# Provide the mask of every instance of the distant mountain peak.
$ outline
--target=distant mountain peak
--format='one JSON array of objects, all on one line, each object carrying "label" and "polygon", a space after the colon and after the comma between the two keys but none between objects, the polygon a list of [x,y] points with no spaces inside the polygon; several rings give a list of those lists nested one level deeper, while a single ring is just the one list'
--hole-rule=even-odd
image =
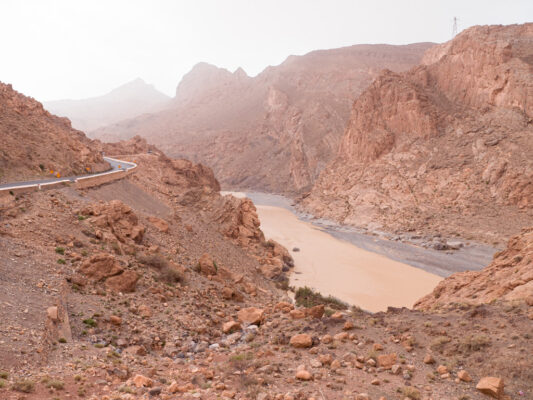
[{"label": "distant mountain peak", "polygon": [[103,126],[146,113],[158,111],[165,108],[166,104],[170,101],[170,97],[158,91],[153,84],[149,84],[143,79],[138,77],[119,86],[103,95],[86,99],[53,101],[44,103],[45,107],[58,115],[64,116],[69,118],[75,128],[88,132]]}]

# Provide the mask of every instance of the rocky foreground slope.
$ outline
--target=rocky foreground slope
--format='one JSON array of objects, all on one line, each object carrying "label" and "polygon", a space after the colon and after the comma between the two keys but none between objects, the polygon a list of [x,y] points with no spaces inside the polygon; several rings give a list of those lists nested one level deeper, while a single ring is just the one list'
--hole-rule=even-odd
[{"label": "rocky foreground slope", "polygon": [[0,183],[27,180],[33,178],[45,178],[59,174],[66,176],[82,174],[88,171],[95,172],[102,171],[110,167],[97,150],[94,143],[86,137],[83,133],[72,128],[69,120],[51,114],[43,108],[42,104],[13,90],[12,85],[0,83]]},{"label": "rocky foreground slope", "polygon": [[317,216],[331,218],[344,223],[392,231],[410,231],[416,234],[437,232],[449,236],[457,235],[500,245],[511,235],[533,222],[533,57],[533,24],[506,26],[477,26],[463,32],[451,41],[427,50],[421,65],[403,73],[384,71],[354,103],[350,118],[336,158],[323,172],[311,191],[300,203]]},{"label": "rocky foreground slope", "polygon": [[241,68],[234,72],[203,63],[196,65],[183,79],[177,87],[176,94],[168,110],[128,120],[91,132],[90,135],[108,142],[140,135],[172,157],[182,157],[211,166],[223,186],[286,193],[295,193],[309,188],[328,162],[335,156],[344,128],[349,117],[351,103],[384,68],[396,71],[403,71],[419,63],[424,52],[432,44],[421,43],[405,46],[377,45],[359,45],[331,50],[315,51],[303,56],[291,56],[279,66],[269,67],[255,77],[249,77]]},{"label": "rocky foreground slope", "polygon": [[286,296],[286,276],[293,263],[288,251],[274,242],[265,240],[253,205],[249,200],[220,195],[218,183],[210,169],[184,160],[171,160],[154,148],[151,154],[135,152],[148,145],[138,139],[104,148],[108,154],[115,153],[138,163],[136,173],[120,181],[81,191],[69,187],[0,198],[0,360],[0,399],[86,398],[91,399],[358,399],[428,399],[435,398],[474,399],[532,397],[533,366],[531,358],[533,306],[521,300],[484,305],[452,304],[436,313],[392,308],[385,313],[369,314],[308,292],[296,305]]},{"label": "rocky foreground slope", "polygon": [[68,99],[44,102],[44,106],[51,112],[57,115],[66,117],[70,119],[74,128],[81,130],[85,132],[89,132],[104,126],[147,113],[159,111],[164,108],[170,100],[170,98],[142,80],[138,78],[119,87],[104,95],[86,99],[72,100]]},{"label": "rocky foreground slope", "polygon": [[533,305],[533,228],[529,227],[523,230],[521,234],[510,239],[506,249],[496,254],[492,263],[481,271],[469,271],[454,274],[440,282],[433,292],[418,301],[414,307],[418,309],[430,309],[448,305],[452,303],[485,304],[501,299],[510,301],[524,299]]}]

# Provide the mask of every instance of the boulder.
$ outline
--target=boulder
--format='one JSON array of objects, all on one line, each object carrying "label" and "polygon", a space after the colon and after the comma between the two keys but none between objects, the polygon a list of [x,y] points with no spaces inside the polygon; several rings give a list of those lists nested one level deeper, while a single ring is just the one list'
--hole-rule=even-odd
[{"label": "boulder", "polygon": [[110,231],[121,243],[125,243],[129,241],[133,241],[137,243],[141,243],[144,235],[145,227],[139,224],[137,216],[130,207],[118,200],[113,200],[107,203],[102,202],[92,204],[84,208],[81,212],[82,215],[88,215],[92,217],[88,221],[96,227]]},{"label": "boulder", "polygon": [[466,382],[471,382],[472,380],[472,379],[468,372],[464,370],[460,370],[457,375],[460,380]]},{"label": "boulder", "polygon": [[429,353],[425,355],[423,362],[426,364],[431,364],[435,363],[435,360],[431,353]]},{"label": "boulder", "polygon": [[47,315],[50,320],[56,322],[54,321],[58,321],[58,307],[56,306],[52,306],[47,309]]},{"label": "boulder", "polygon": [[129,293],[134,292],[136,288],[136,284],[139,278],[138,274],[135,271],[128,270],[119,275],[113,276],[109,278],[105,281],[105,287],[110,291],[118,293]]},{"label": "boulder", "polygon": [[282,273],[282,266],[280,265],[273,265],[265,264],[260,267],[260,270],[263,275],[264,276],[269,279],[272,279]]},{"label": "boulder", "polygon": [[392,368],[392,366],[396,364],[397,360],[397,354],[395,353],[392,353],[388,354],[382,354],[377,356],[377,362],[378,366],[383,367],[383,368],[388,370]]},{"label": "boulder", "polygon": [[207,276],[210,275],[216,275],[217,271],[214,260],[213,259],[208,253],[204,253],[201,257],[198,262],[198,269],[200,273]]},{"label": "boulder", "polygon": [[109,254],[104,253],[100,253],[93,256],[82,264],[79,270],[81,272],[90,278],[96,281],[99,281],[112,276],[117,275],[123,272],[123,269],[120,265],[119,261],[113,256]]},{"label": "boulder", "polygon": [[140,305],[138,308],[138,312],[140,316],[144,318],[148,318],[152,317],[153,313],[150,307],[146,305]]},{"label": "boulder", "polygon": [[312,339],[310,335],[306,334],[299,334],[292,336],[290,340],[290,345],[296,348],[307,348],[312,347]]},{"label": "boulder", "polygon": [[295,374],[296,379],[306,381],[312,380],[313,377],[311,373],[308,371],[304,369],[296,372],[296,376]]},{"label": "boulder", "polygon": [[289,314],[292,319],[301,319],[305,318],[306,314],[303,310],[299,309],[294,309],[296,310],[291,310]]},{"label": "boulder", "polygon": [[235,321],[229,321],[225,323],[224,322],[222,329],[224,333],[229,334],[227,333],[232,333],[241,329],[241,325],[239,322]]},{"label": "boulder", "polygon": [[324,315],[325,308],[323,304],[321,304],[313,307],[309,308],[306,309],[306,313],[309,317],[319,319]]},{"label": "boulder", "polygon": [[294,305],[290,303],[281,301],[283,302],[281,302],[277,303],[274,308],[275,311],[281,311],[284,313],[288,313],[292,310],[294,309]]},{"label": "boulder", "polygon": [[449,372],[447,367],[443,365],[440,365],[437,367],[437,371],[440,375],[445,374]]},{"label": "boulder", "polygon": [[265,310],[253,307],[248,307],[250,308],[245,308],[240,310],[237,315],[238,319],[243,323],[259,325],[263,321],[264,315],[264,311]]},{"label": "boulder", "polygon": [[133,378],[133,382],[134,384],[137,388],[146,387],[152,387],[153,385],[153,380],[149,378],[139,374],[138,374]]},{"label": "boulder", "polygon": [[483,393],[491,396],[495,398],[499,399],[503,393],[504,387],[504,383],[503,379],[496,377],[483,377],[476,386],[476,389]]}]

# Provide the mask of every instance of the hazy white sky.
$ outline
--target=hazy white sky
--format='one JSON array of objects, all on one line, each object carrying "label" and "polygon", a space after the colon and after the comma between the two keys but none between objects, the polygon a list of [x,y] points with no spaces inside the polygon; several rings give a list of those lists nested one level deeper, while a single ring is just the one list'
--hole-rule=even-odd
[{"label": "hazy white sky", "polygon": [[16,89],[41,101],[65,98],[83,98],[102,94],[130,80],[140,77],[172,96],[179,80],[196,62],[205,61],[233,71],[241,65],[249,75],[255,75],[269,65],[279,65],[289,54],[303,54],[312,50],[338,47],[362,43],[379,43],[402,44],[425,41],[444,42],[451,38],[453,16],[459,17],[459,30],[475,25],[533,22],[533,0],[364,0],[190,0],[186,1],[174,0],[0,0],[0,81],[13,84]]}]

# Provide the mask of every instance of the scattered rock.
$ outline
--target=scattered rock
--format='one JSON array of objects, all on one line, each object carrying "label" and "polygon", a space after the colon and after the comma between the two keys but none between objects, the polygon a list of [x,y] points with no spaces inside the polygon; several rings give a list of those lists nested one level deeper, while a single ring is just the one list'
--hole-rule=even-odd
[{"label": "scattered rock", "polygon": [[240,310],[237,315],[238,319],[243,323],[259,325],[263,321],[264,315],[264,311],[265,310],[253,307],[248,307],[250,308],[245,308]]},{"label": "scattered rock", "polygon": [[128,270],[120,274],[106,279],[105,284],[106,289],[116,293],[130,293],[135,291],[137,282],[139,278],[138,274],[134,271]]},{"label": "scattered rock", "polygon": [[476,386],[476,389],[483,393],[491,396],[495,398],[499,399],[503,393],[504,387],[504,383],[503,379],[495,377],[482,377]]},{"label": "scattered rock", "polygon": [[460,370],[457,375],[460,380],[466,382],[471,382],[472,380],[471,376],[469,375],[467,371],[464,370]]},{"label": "scattered rock", "polygon": [[423,362],[426,364],[431,364],[435,363],[435,360],[431,353],[430,355],[429,353],[425,355]]},{"label": "scattered rock", "polygon": [[241,329],[241,324],[238,322],[232,320],[225,323],[223,325],[222,329],[224,333],[229,334],[227,333],[232,333]]},{"label": "scattered rock", "polygon": [[312,374],[309,371],[305,370],[298,370],[296,373],[295,377],[300,380],[307,381],[312,380],[313,378]]},{"label": "scattered rock", "polygon": [[117,275],[123,272],[123,269],[117,259],[113,256],[109,254],[104,253],[100,253],[93,256],[88,260],[83,263],[80,268],[80,272],[81,272],[96,281],[99,281],[112,276]]},{"label": "scattered rock", "polygon": [[290,345],[296,348],[307,348],[312,347],[312,337],[307,334],[298,334],[293,336],[292,336],[290,340]]},{"label": "scattered rock", "polygon": [[153,385],[153,380],[149,378],[139,374],[138,374],[133,378],[133,382],[137,388],[146,387],[152,387]]},{"label": "scattered rock", "polygon": [[397,360],[397,355],[396,353],[392,353],[390,354],[382,354],[377,356],[377,362],[378,366],[382,367],[385,369],[391,369],[394,364],[396,364]]},{"label": "scattered rock", "polygon": [[209,275],[216,275],[217,271],[213,258],[207,253],[206,253],[202,255],[203,256],[199,259],[198,264],[199,272],[204,275],[208,276]]},{"label": "scattered rock", "polygon": [[56,321],[58,321],[58,307],[56,306],[52,306],[47,309],[47,315],[49,319],[55,322]]}]

